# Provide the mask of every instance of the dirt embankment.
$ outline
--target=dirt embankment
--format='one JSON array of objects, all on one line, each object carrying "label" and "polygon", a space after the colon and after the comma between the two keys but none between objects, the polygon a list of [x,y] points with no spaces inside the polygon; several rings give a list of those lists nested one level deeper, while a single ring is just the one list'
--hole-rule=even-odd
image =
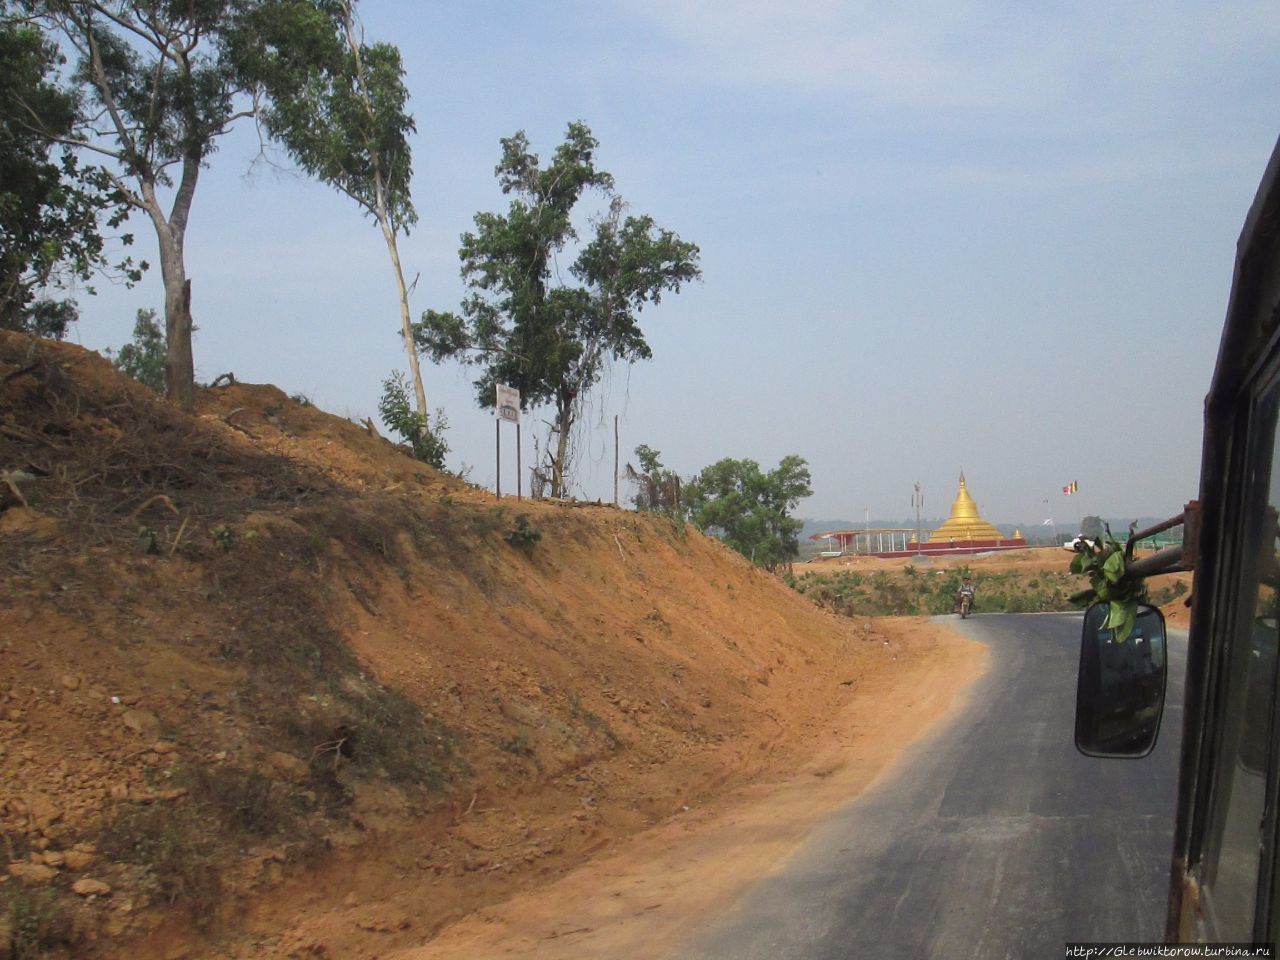
[{"label": "dirt embankment", "polygon": [[[744,785],[785,775],[832,738],[831,718],[920,679],[945,641],[916,621],[874,623],[829,615],[714,542],[665,519],[612,509],[494,501],[493,497],[419,464],[364,428],[292,401],[275,388],[239,385],[202,391],[195,414],[177,412],[85,350],[0,332],[0,701],[0,845],[9,866],[0,880],[0,944],[17,956],[359,956],[420,947],[461,916],[544,886],[631,835],[693,814]],[[976,655],[959,640],[950,654],[972,665]]]}]

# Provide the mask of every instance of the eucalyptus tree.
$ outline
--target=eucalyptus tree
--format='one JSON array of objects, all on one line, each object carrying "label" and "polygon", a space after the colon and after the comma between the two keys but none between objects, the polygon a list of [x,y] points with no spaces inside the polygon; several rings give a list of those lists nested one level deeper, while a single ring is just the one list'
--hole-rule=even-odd
[{"label": "eucalyptus tree", "polygon": [[165,385],[169,397],[187,408],[194,402],[194,363],[192,351],[191,289],[185,262],[185,246],[190,214],[200,174],[221,135],[238,119],[253,114],[254,105],[242,96],[246,90],[227,57],[228,41],[248,0],[24,0],[33,19],[56,33],[78,58],[71,79],[78,85],[83,112],[69,132],[55,131],[32,112],[26,119],[53,140],[105,158],[105,173],[123,201],[149,218],[156,234],[165,299],[166,356]]},{"label": "eucalyptus tree", "polygon": [[[50,137],[70,135],[77,117],[76,96],[60,85],[58,75],[63,60],[56,47],[37,26],[26,20],[14,3],[0,0],[0,125],[0,328],[21,330],[49,337],[61,337],[77,314],[75,302],[49,295],[75,281],[87,282],[99,271],[122,274],[128,282],[139,278],[139,270],[128,257],[115,265],[108,263],[102,225],[119,226],[125,212],[101,169],[81,163],[72,151],[55,144]],[[121,238],[126,245],[132,238],[127,234]]]},{"label": "eucalyptus tree", "polygon": [[429,431],[426,395],[412,333],[408,290],[398,248],[398,239],[417,221],[410,190],[412,171],[409,137],[416,129],[407,108],[408,97],[399,49],[388,42],[366,43],[352,0],[276,0],[259,5],[247,18],[248,29],[240,33],[237,56],[245,76],[255,79],[267,97],[260,115],[266,129],[305,171],[347,196],[379,224],[392,266],[400,305],[401,332],[412,376],[420,437]]},{"label": "eucalyptus tree", "polygon": [[[523,131],[501,141],[502,156],[495,170],[502,192],[512,196],[506,215],[483,212],[474,216],[475,231],[463,234],[460,252],[462,275],[470,290],[458,313],[427,310],[415,328],[417,343],[432,359],[457,358],[481,368],[476,384],[480,406],[494,406],[496,382],[519,388],[522,408],[551,404],[555,409],[545,449],[552,496],[563,496],[571,465],[571,434],[584,400],[611,361],[635,362],[653,355],[637,322],[642,308],[700,276],[698,247],[657,226],[651,217],[628,215],[610,174],[595,165],[597,143],[586,124],[574,122],[550,162],[543,166]],[[590,217],[591,235],[562,274],[558,256],[580,241],[573,222],[579,203],[592,190],[605,200],[605,210]]]}]

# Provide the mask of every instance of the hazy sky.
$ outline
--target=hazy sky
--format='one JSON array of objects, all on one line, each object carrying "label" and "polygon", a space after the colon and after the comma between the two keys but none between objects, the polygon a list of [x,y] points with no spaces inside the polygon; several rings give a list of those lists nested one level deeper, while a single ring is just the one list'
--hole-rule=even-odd
[{"label": "hazy sky", "polygon": [[[728,455],[772,465],[791,452],[809,460],[815,493],[798,511],[815,519],[907,516],[914,481],[925,486],[926,514],[946,512],[961,468],[990,521],[1075,523],[1080,513],[1170,515],[1197,492],[1201,415],[1230,286],[1235,242],[1280,127],[1280,13],[1272,0],[1167,0],[1163,4],[979,2],[924,3],[673,0],[422,3],[365,0],[367,35],[401,46],[416,120],[414,198],[421,222],[400,248],[409,276],[419,275],[413,309],[455,309],[462,295],[457,242],[477,211],[506,209],[493,175],[501,137],[526,129],[536,151],[550,156],[570,120],[585,120],[601,143],[597,158],[634,209],[701,246],[704,280],[641,315],[654,360],[612,372],[587,413],[577,493],[612,497],[612,417],[620,413],[623,457],[645,442],[684,475]],[[224,141],[201,180],[187,238],[200,379],[231,370],[242,380],[274,383],[342,416],[374,416],[382,378],[405,364],[390,266],[377,228],[334,191],[260,162],[252,126]],[[473,481],[493,485],[492,414],[477,410],[465,368],[424,366],[429,402],[448,411],[451,468],[471,464]],[[125,342],[137,307],[162,307],[158,270],[141,287],[85,298],[75,339],[95,349]],[[503,487],[513,489],[513,432],[506,433]],[[154,262],[154,237],[137,221],[140,250]],[[1075,479],[1081,491],[1068,501],[1060,487]]]}]

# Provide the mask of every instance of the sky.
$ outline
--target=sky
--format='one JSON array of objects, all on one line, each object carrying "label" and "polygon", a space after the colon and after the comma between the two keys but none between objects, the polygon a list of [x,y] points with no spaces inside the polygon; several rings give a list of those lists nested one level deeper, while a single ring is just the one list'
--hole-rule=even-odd
[{"label": "sky", "polygon": [[[830,0],[636,0],[448,3],[368,0],[359,8],[369,38],[400,46],[415,120],[413,198],[420,221],[399,249],[414,288],[413,311],[456,309],[465,292],[456,251],[476,212],[506,210],[493,174],[501,138],[524,129],[537,153],[551,155],[570,121],[585,121],[600,142],[597,158],[631,208],[700,246],[703,279],[640,314],[653,360],[612,369],[585,410],[574,494],[613,498],[613,417],[618,419],[624,465],[642,442],[685,477],[726,456],[772,466],[789,453],[808,460],[814,493],[796,513],[816,520],[908,517],[915,483],[924,488],[925,516],[946,515],[961,472],[987,520],[1069,526],[1083,516],[1173,516],[1198,490],[1202,411],[1230,289],[1235,243],[1280,128],[1280,14],[1271,0],[1040,3],[949,0],[895,4]],[[335,191],[300,174],[247,123],[225,138],[201,177],[187,235],[198,380],[232,370],[240,381],[273,383],[343,417],[375,416],[383,378],[406,365],[391,269],[377,226]],[[491,488],[495,480],[493,413],[477,409],[468,368],[423,364],[429,406],[446,410],[450,467]],[[105,285],[83,301],[73,339],[96,350],[127,342],[136,309],[163,306],[158,268],[133,290]],[[503,490],[514,489],[514,430],[504,429]],[[523,432],[526,467],[546,415],[534,410]],[[137,218],[138,253],[156,262],[154,234]]]}]

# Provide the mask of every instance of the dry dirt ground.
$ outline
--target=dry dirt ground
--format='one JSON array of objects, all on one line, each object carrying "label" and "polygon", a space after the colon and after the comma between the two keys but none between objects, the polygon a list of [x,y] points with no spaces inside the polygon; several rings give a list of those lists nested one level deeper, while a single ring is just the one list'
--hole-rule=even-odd
[{"label": "dry dirt ground", "polygon": [[640,956],[676,939],[708,909],[793,846],[813,819],[866,785],[928,724],[937,720],[982,667],[982,648],[922,620],[858,620],[831,616],[719,544],[666,519],[600,506],[496,502],[492,496],[425,467],[364,428],[292,401],[273,387],[236,385],[202,391],[194,413],[177,412],[85,350],[0,332],[0,517],[0,848],[9,863],[0,880],[0,942],[13,956],[179,958],[473,956],[517,950],[545,955]]}]

